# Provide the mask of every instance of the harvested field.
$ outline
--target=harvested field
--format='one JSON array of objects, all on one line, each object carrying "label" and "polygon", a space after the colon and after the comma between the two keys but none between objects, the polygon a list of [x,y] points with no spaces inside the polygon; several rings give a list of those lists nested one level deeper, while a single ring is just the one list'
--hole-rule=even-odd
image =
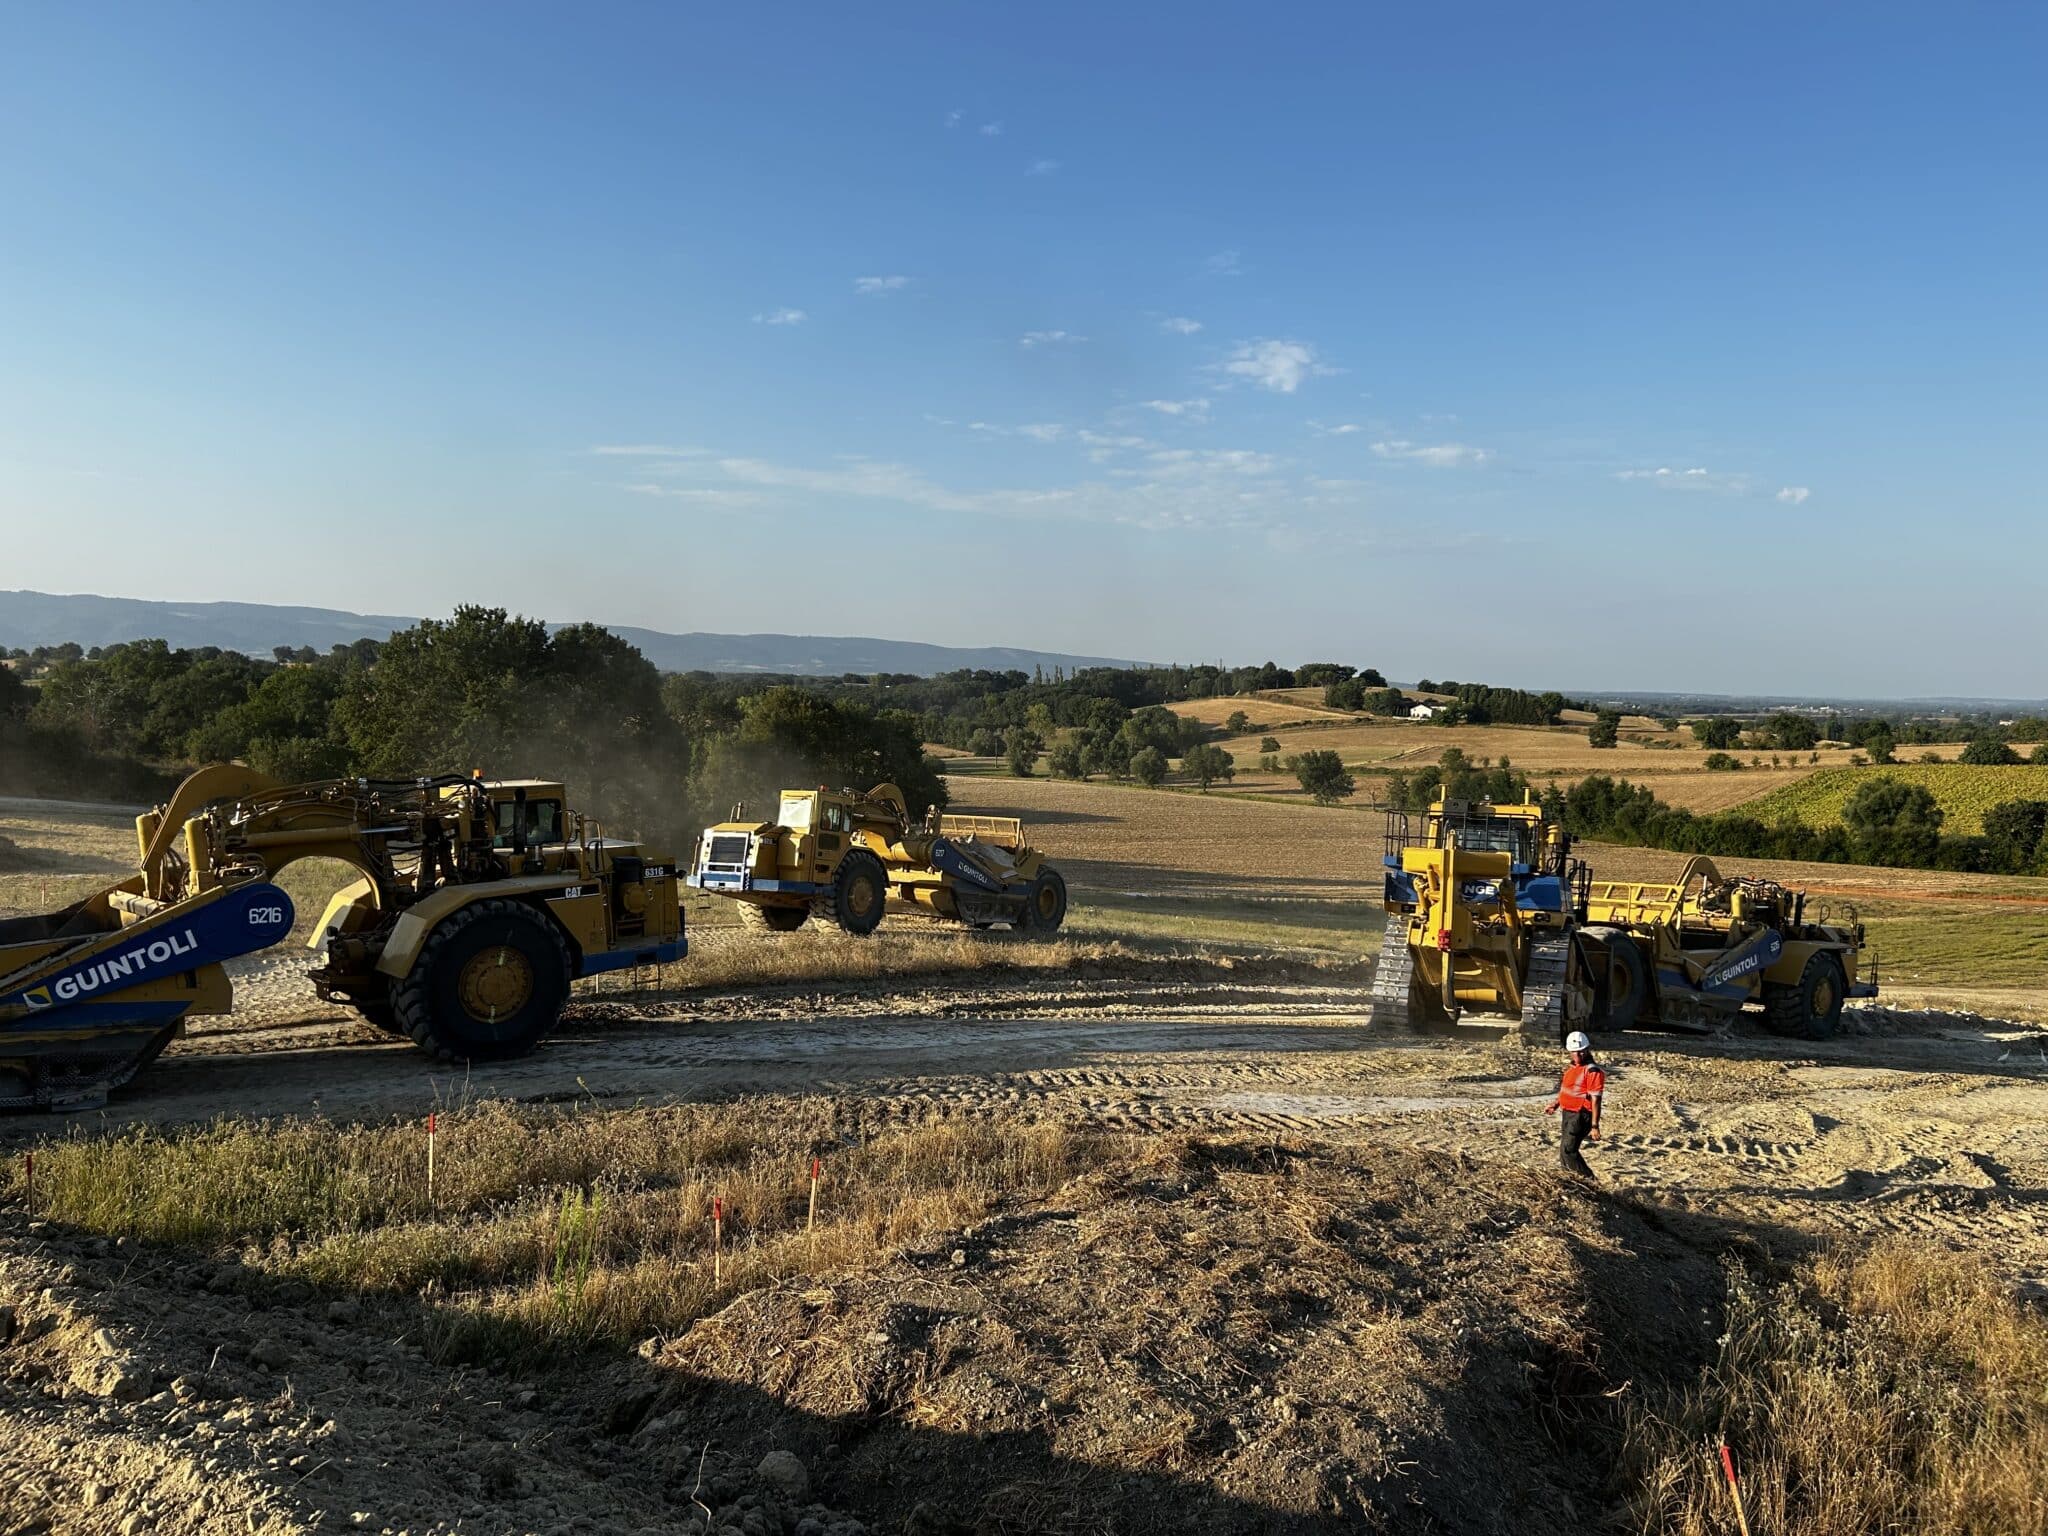
[{"label": "harvested field", "polygon": [[1380,877],[1380,828],[1377,816],[1324,809],[1307,802],[1286,806],[1215,793],[1207,795],[1045,779],[949,779],[954,808],[966,813],[1021,816],[1028,836],[1058,864],[1072,886],[1093,893],[1167,894],[1230,899],[1377,899]]},{"label": "harvested field", "polygon": [[1186,701],[1169,706],[1173,712],[1220,728],[1233,715],[1242,711],[1256,727],[1269,728],[1281,724],[1301,722],[1341,722],[1357,718],[1343,711],[1331,710],[1320,705],[1320,690],[1310,690],[1317,695],[1315,701],[1307,703],[1275,696],[1231,697]]},{"label": "harvested field", "polygon": [[[1665,801],[1698,811],[1725,809],[1801,780],[1815,770],[1807,755],[1742,751],[1743,771],[1710,772],[1703,765],[1709,753],[1686,736],[1665,738],[1671,746],[1625,737],[1615,749],[1592,748],[1583,728],[1519,726],[1443,727],[1426,722],[1329,716],[1265,731],[1279,742],[1281,756],[1313,750],[1335,750],[1353,771],[1373,775],[1415,770],[1436,763],[1446,749],[1456,747],[1475,760],[1508,761],[1539,785],[1553,779],[1564,786],[1594,772],[1646,783]],[[1300,795],[1292,775],[1260,772],[1255,738],[1242,737],[1223,743],[1236,759],[1236,776],[1219,792]],[[1247,701],[1209,700],[1172,706],[1177,712],[1217,724],[1230,712],[1221,706]],[[1848,764],[1850,748],[1821,750],[1819,767]],[[1360,795],[1370,797],[1371,779],[1366,780]]]}]

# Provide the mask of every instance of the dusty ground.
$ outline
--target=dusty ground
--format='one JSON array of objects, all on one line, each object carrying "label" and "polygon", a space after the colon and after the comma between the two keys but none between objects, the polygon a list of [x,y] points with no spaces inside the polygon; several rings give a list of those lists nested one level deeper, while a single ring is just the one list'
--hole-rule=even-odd
[{"label": "dusty ground", "polygon": [[[1366,961],[1209,938],[1191,917],[1188,932],[922,976],[693,986],[680,966],[654,986],[585,992],[557,1037],[530,1060],[453,1074],[313,999],[292,953],[244,963],[234,1018],[202,1021],[104,1115],[0,1125],[10,1157],[49,1135],[301,1113],[375,1122],[483,1097],[592,1108],[789,1093],[831,1093],[883,1125],[985,1117],[1047,1121],[1133,1135],[1138,1152],[1041,1204],[873,1267],[768,1287],[645,1349],[507,1374],[434,1349],[437,1297],[334,1295],[266,1277],[258,1256],[141,1246],[6,1213],[0,1233],[0,1477],[0,1531],[523,1531],[736,1529],[750,1536],[965,1530],[1569,1530],[1592,1521],[1598,1482],[1560,1432],[1647,1370],[1691,1371],[1713,1335],[1718,1255],[1729,1247],[1904,1235],[1982,1258],[2021,1295],[2048,1296],[2048,1031],[2009,1019],[2029,993],[1950,982],[1900,989],[1827,1044],[1789,1043],[1746,1028],[1709,1040],[1626,1035],[1605,1047],[1614,1078],[1597,1193],[1560,1184],[1545,1116],[1556,1065],[1483,1026],[1416,1038],[1362,1027]],[[1331,902],[1377,876],[1378,844],[1341,813],[1072,786],[962,783],[970,809],[1019,809],[1074,879],[1078,918],[1148,892],[1239,911],[1290,898],[1304,876]],[[2035,889],[1827,868],[1901,899],[2034,905]],[[794,942],[699,930],[704,972],[736,944]],[[32,817],[2,826],[41,861]]]}]

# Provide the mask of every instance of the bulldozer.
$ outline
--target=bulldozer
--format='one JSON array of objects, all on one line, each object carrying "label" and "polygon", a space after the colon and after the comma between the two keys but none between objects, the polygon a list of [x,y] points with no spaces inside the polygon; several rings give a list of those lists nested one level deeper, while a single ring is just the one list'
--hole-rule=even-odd
[{"label": "bulldozer", "polygon": [[353,864],[361,877],[334,894],[309,942],[325,956],[310,976],[318,993],[447,1061],[485,1061],[528,1053],[556,1024],[574,979],[618,968],[680,959],[687,950],[673,861],[635,842],[605,838],[569,808],[560,783],[447,776],[408,780],[334,779],[285,786],[239,764],[201,767],[137,821],[139,871],[55,912],[0,920],[0,1108],[86,1109],[131,1080],[196,1016],[230,1013],[233,990],[223,962],[284,940],[296,925],[294,902],[274,880],[287,865],[312,856]]},{"label": "bulldozer", "polygon": [[1706,1033],[1759,1004],[1767,1029],[1815,1040],[1834,1034],[1846,999],[1878,996],[1877,967],[1864,953],[1867,934],[1852,907],[1840,922],[1824,910],[1808,921],[1806,894],[1763,879],[1723,876],[1710,858],[1692,857],[1675,884],[1595,882],[1586,863],[1571,856],[1572,839],[1534,804],[1498,805],[1438,799],[1416,826],[1408,813],[1389,811],[1384,857],[1386,926],[1368,1010],[1372,1024],[1458,1022],[1468,1013],[1508,1018],[1529,1043],[1554,1044],[1572,1029],[1599,1033],[1645,1026]]},{"label": "bulldozer", "polygon": [[1469,1011],[1516,1020],[1526,1038],[1555,1041],[1569,1030],[1588,1027],[1597,995],[1585,953],[1575,941],[1577,907],[1589,877],[1585,864],[1570,857],[1571,838],[1533,803],[1506,805],[1438,798],[1416,825],[1408,813],[1389,810],[1383,859],[1386,924],[1369,1006],[1369,1022],[1420,1025],[1438,1021],[1456,1023]]},{"label": "bulldozer", "polygon": [[1807,921],[1807,894],[1766,879],[1723,876],[1710,858],[1695,855],[1674,884],[1591,883],[1585,895],[1579,939],[1593,968],[1604,977],[1600,1022],[1608,1029],[1643,1023],[1696,1031],[1715,1029],[1752,1004],[1761,1004],[1764,1024],[1773,1032],[1807,1039],[1829,1039],[1837,1029],[1845,1000],[1879,995],[1876,958],[1865,956],[1866,932],[1852,906],[1838,919],[1824,909]]},{"label": "bulldozer", "polygon": [[777,933],[794,932],[813,918],[854,935],[869,935],[880,925],[890,897],[931,915],[982,930],[1001,925],[1039,937],[1050,937],[1063,923],[1068,901],[1064,879],[1027,840],[1017,818],[939,814],[934,807],[914,820],[899,787],[886,782],[864,793],[843,789],[784,789],[773,822],[747,821],[744,806],[735,807],[732,819],[704,830],[688,886],[735,899],[743,924]]}]

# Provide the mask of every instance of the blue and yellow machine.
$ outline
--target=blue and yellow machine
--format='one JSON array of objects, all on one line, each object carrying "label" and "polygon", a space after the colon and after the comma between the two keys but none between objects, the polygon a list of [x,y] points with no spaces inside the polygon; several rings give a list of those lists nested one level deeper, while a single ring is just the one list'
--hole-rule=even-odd
[{"label": "blue and yellow machine", "polygon": [[1571,838],[1534,804],[1504,805],[1439,798],[1419,820],[1399,811],[1389,813],[1384,860],[1386,926],[1370,1004],[1371,1023],[1457,1022],[1469,1011],[1518,1021],[1526,1037],[1549,1041],[1589,1024],[1595,989],[1574,935],[1589,876],[1584,865],[1570,857]]}]

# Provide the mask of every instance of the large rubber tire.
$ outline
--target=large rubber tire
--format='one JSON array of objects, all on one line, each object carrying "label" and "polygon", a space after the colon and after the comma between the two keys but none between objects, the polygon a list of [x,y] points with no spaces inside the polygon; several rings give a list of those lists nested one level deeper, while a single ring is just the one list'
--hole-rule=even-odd
[{"label": "large rubber tire", "polygon": [[556,1024],[568,996],[572,965],[566,939],[552,919],[530,906],[501,898],[480,901],[449,916],[430,933],[409,975],[392,987],[392,1003],[405,1032],[422,1048],[449,1061],[491,1061],[529,1054]]},{"label": "large rubber tire", "polygon": [[743,900],[738,903],[741,925],[757,931],[784,933],[797,931],[809,920],[810,912],[809,907],[766,906]]},{"label": "large rubber tire", "polygon": [[1054,936],[1062,925],[1068,906],[1068,894],[1063,876],[1055,869],[1044,867],[1026,892],[1024,910],[1017,929],[1034,937],[1048,939]]},{"label": "large rubber tire", "polygon": [[888,883],[880,860],[864,849],[857,848],[845,853],[830,886],[813,899],[812,911],[823,921],[836,924],[849,935],[864,936],[873,933],[884,915],[888,890]]},{"label": "large rubber tire", "polygon": [[1847,992],[1842,968],[1834,955],[1820,951],[1810,957],[1796,986],[1765,985],[1766,1025],[1773,1033],[1810,1040],[1832,1039],[1837,1030]]},{"label": "large rubber tire", "polygon": [[[1587,939],[1596,940],[1609,958],[1606,969],[1607,985],[1596,989],[1595,1012],[1589,1027],[1595,1033],[1632,1029],[1651,999],[1651,980],[1648,966],[1637,943],[1626,930],[1612,927],[1588,927],[1582,931]],[[1595,951],[1588,950],[1589,960]]]}]

